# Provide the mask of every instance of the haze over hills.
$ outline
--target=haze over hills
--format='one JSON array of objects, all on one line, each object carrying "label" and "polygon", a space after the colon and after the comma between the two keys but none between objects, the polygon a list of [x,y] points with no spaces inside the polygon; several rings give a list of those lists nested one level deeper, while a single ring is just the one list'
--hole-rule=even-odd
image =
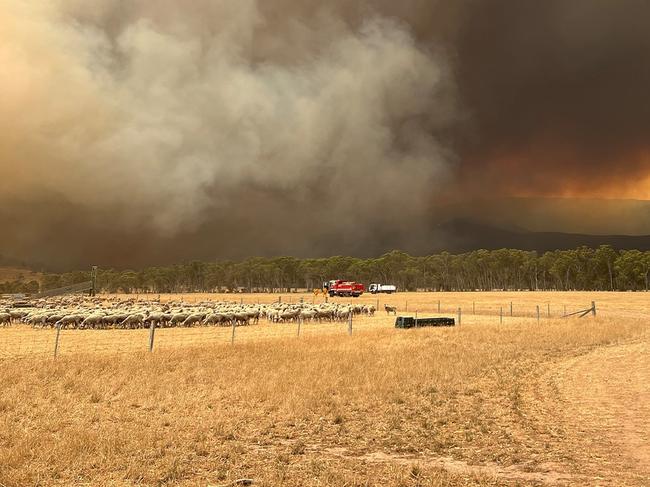
[{"label": "haze over hills", "polygon": [[467,219],[506,229],[521,230],[533,232],[552,232],[597,235],[650,235],[650,201],[644,200],[584,198],[554,198],[546,197],[492,198],[482,197],[456,201],[440,207],[439,211],[457,218]]},{"label": "haze over hills", "polygon": [[601,245],[609,245],[616,249],[635,249],[645,251],[650,250],[650,235],[596,235],[554,232],[534,232],[523,230],[515,230],[505,229],[468,220],[456,219],[441,224],[439,228],[447,237],[448,245],[443,250],[453,249],[452,252],[464,252],[479,249],[493,250],[503,248],[510,248],[540,252],[574,249],[581,246],[595,248]]},{"label": "haze over hills", "polygon": [[[236,252],[225,252],[221,246],[224,234],[218,231],[219,221],[200,228],[193,232],[167,238],[144,235],[135,246],[130,240],[122,240],[119,231],[111,232],[110,221],[97,220],[95,231],[112,245],[93,245],[93,239],[73,238],[56,231],[56,225],[36,240],[37,244],[18,249],[12,258],[0,256],[0,266],[60,271],[84,268],[96,264],[105,267],[123,268],[171,264],[193,260],[242,259],[255,255],[263,256],[292,255],[299,257],[325,257],[333,255],[348,255],[360,257],[373,257],[397,248],[415,255],[426,255],[442,251],[457,253],[480,249],[512,248],[539,252],[571,249],[581,246],[597,247],[606,244],[618,249],[650,250],[650,202],[634,200],[559,199],[545,198],[505,198],[493,200],[468,200],[437,206],[427,224],[406,227],[385,225],[374,228],[370,238],[343,238],[338,233],[302,233],[301,238],[289,242],[268,237],[264,227],[236,234],[242,243]],[[269,228],[275,223],[269,220]]]}]

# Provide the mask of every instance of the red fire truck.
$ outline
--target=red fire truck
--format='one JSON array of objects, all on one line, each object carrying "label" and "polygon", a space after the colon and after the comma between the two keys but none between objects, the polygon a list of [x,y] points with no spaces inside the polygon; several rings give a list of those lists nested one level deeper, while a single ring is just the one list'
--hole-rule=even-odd
[{"label": "red fire truck", "polygon": [[365,292],[365,288],[363,284],[351,281],[335,280],[330,280],[332,281],[325,282],[323,287],[326,290],[330,297],[338,296],[353,297],[358,297]]}]

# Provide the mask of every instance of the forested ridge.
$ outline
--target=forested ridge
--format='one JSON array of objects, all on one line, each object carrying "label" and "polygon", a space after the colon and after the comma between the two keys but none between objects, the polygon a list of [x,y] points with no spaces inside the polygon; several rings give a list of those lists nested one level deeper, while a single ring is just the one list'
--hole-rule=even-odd
[{"label": "forested ridge", "polygon": [[[98,269],[98,286],[105,292],[147,293],[232,291],[237,292],[289,292],[301,289],[319,288],[324,281],[336,278],[359,281],[367,284],[374,282],[396,284],[400,290],[461,291],[490,290],[648,290],[650,274],[650,253],[633,250],[617,251],[607,245],[596,249],[581,247],[574,250],[553,251],[541,254],[513,249],[479,250],[456,255],[445,252],[433,255],[417,257],[396,250],[375,258],[360,258],[337,256],[327,258],[301,259],[292,257],[252,258],[241,261],[192,262],[162,267],[151,267],[140,270],[126,270]],[[41,282],[20,280],[0,284],[0,292],[35,292],[87,281],[90,277],[90,270],[57,274],[45,273]]]}]

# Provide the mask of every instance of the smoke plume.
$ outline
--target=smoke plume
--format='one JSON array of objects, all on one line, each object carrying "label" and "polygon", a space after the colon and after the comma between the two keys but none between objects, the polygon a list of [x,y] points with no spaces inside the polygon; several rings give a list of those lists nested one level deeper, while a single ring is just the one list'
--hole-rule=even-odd
[{"label": "smoke plume", "polygon": [[499,194],[569,196],[626,197],[650,200],[650,148],[647,135],[650,130],[650,101],[646,94],[650,81],[650,37],[647,32],[647,20],[650,16],[650,3],[640,0],[575,0],[523,1],[497,0],[473,3],[465,11],[462,26],[454,43],[460,60],[457,73],[464,102],[472,110],[472,119],[464,134],[462,178],[476,191],[488,184]]},{"label": "smoke plume", "polygon": [[[96,2],[49,1],[8,2],[0,21],[12,42],[0,46],[0,58],[5,67],[2,84],[2,141],[0,173],[2,199],[54,200],[110,219],[116,233],[137,229],[142,235],[167,237],[194,230],[207,221],[228,220],[228,213],[247,208],[241,225],[256,225],[257,193],[273,194],[290,205],[327,206],[339,231],[346,229],[355,234],[363,227],[393,220],[407,206],[411,216],[425,208],[427,186],[448,176],[449,156],[434,134],[449,123],[452,111],[445,93],[448,76],[444,63],[417,45],[406,24],[374,14],[352,27],[329,8],[314,11],[317,20],[308,26],[292,15],[292,4],[284,5],[286,20],[279,31],[256,1],[196,1],[189,7],[183,2],[142,0],[128,3],[112,0]],[[332,222],[299,218],[309,236],[330,228]],[[237,225],[230,224],[228,239],[238,241]],[[295,218],[291,211],[275,215],[279,219]]]},{"label": "smoke plume", "polygon": [[32,0],[2,0],[0,12],[0,113],[0,253],[61,267],[93,264],[122,266],[172,262],[179,259],[281,254],[316,255],[339,253],[372,254],[396,247],[426,253],[441,237],[430,229],[452,214],[440,214],[438,200],[562,195],[650,198],[650,159],[646,137],[650,128],[650,40],[646,26],[650,4],[641,0],[588,0],[404,1],[197,0],[189,3],[176,0]]}]

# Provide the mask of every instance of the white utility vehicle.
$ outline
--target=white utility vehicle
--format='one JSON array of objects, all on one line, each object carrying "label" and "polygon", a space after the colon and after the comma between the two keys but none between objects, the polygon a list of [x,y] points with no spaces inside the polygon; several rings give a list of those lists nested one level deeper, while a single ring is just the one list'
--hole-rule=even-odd
[{"label": "white utility vehicle", "polygon": [[369,285],[368,291],[373,294],[382,293],[391,294],[397,291],[397,289],[395,285],[389,285],[373,283]]}]

